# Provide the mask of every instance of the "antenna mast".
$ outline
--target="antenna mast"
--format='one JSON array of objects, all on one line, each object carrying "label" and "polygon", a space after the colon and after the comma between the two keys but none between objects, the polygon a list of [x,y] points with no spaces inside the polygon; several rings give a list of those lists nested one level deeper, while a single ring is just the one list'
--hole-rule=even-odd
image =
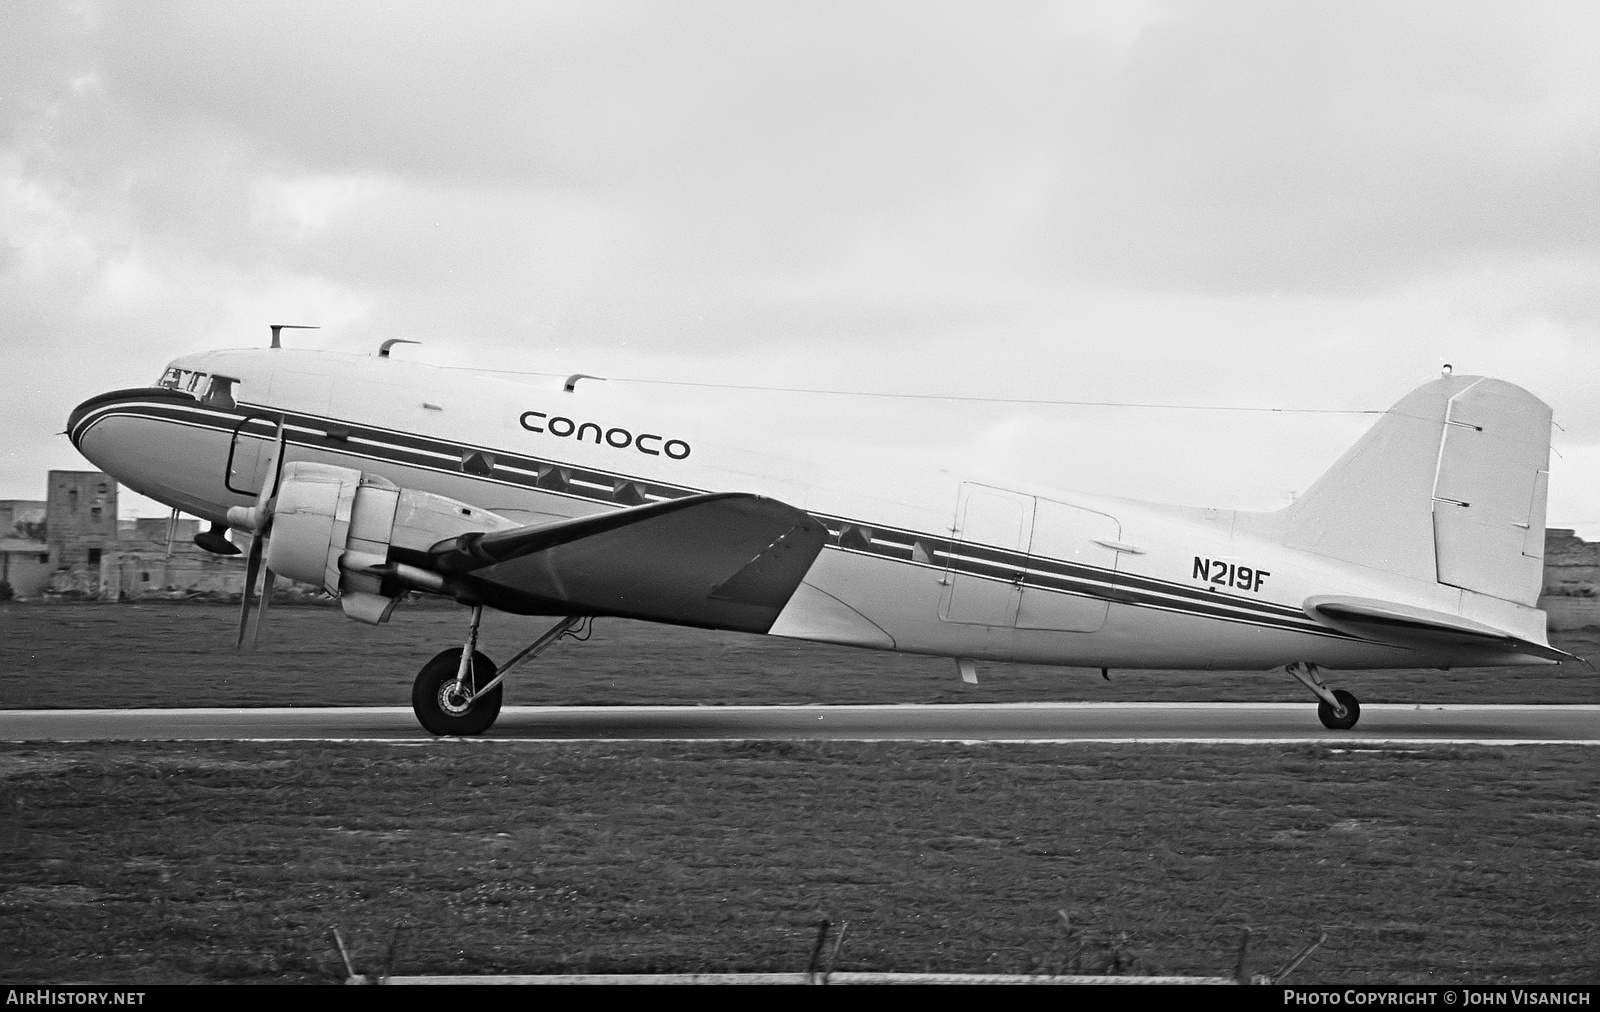
[{"label": "antenna mast", "polygon": [[280,332],[284,329],[320,329],[319,326],[274,324],[270,326],[271,334],[271,341],[270,348],[275,349],[281,349]]}]

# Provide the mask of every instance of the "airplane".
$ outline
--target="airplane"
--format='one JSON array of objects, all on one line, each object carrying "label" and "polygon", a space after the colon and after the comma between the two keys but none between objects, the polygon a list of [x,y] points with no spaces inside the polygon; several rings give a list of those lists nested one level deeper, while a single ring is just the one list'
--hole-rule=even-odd
[{"label": "airplane", "polygon": [[[1548,664],[1579,659],[1549,645],[1537,600],[1542,580],[1551,409],[1525,390],[1497,379],[1447,373],[1406,395],[1301,496],[1275,512],[1184,507],[929,471],[829,477],[827,461],[785,461],[700,391],[692,401],[580,374],[554,379],[437,367],[391,357],[391,339],[373,356],[283,347],[275,325],[270,347],[195,353],[175,359],[152,386],[94,395],[71,411],[66,433],[83,456],[130,489],[212,523],[195,541],[214,553],[239,553],[228,533],[250,535],[238,644],[255,646],[277,576],[323,588],[353,620],[380,625],[409,594],[443,595],[468,608],[464,643],[433,656],[417,674],[411,698],[418,722],[433,735],[482,735],[498,718],[506,675],[597,617],[616,617],[947,657],[971,683],[982,660],[1113,669],[1282,669],[1307,686],[1327,729],[1354,728],[1361,708],[1352,692],[1327,687],[1320,670]],[[501,666],[477,649],[484,607],[557,621]]]}]

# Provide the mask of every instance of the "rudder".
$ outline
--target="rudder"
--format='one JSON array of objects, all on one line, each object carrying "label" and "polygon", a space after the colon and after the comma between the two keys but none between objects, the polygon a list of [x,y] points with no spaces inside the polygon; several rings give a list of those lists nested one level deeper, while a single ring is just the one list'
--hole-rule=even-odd
[{"label": "rudder", "polygon": [[1482,379],[1449,399],[1433,495],[1433,521],[1439,583],[1534,607],[1542,584],[1551,414],[1550,408],[1517,386],[1493,379]]}]

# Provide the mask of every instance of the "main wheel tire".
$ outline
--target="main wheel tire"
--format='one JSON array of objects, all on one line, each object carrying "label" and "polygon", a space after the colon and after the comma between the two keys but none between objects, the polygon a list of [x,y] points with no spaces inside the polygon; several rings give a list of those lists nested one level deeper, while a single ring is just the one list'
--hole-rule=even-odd
[{"label": "main wheel tire", "polygon": [[[414,683],[412,695],[413,709],[423,728],[433,734],[443,736],[472,736],[482,734],[494,724],[501,710],[503,683],[462,705],[454,685],[463,648],[452,648],[440,652],[421,669]],[[472,668],[467,681],[473,685],[485,684],[493,679],[497,671],[495,664],[482,652],[474,652]]]},{"label": "main wheel tire", "polygon": [[1352,693],[1342,690],[1333,690],[1333,695],[1345,709],[1345,714],[1341,717],[1335,716],[1334,708],[1327,701],[1319,702],[1318,711],[1319,718],[1325,727],[1335,730],[1345,730],[1354,727],[1360,716],[1360,707],[1356,698]]}]

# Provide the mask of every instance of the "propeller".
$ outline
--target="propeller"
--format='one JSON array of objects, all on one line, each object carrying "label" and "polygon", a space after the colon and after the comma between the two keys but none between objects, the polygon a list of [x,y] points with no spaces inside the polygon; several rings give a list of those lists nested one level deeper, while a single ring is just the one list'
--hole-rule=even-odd
[{"label": "propeller", "polygon": [[[227,518],[230,526],[250,531],[252,539],[247,561],[245,583],[242,595],[236,649],[244,649],[247,639],[251,650],[256,649],[260,631],[274,588],[275,576],[271,569],[263,564],[264,551],[270,528],[286,445],[285,421],[280,415],[270,469],[254,507],[230,507]],[[258,596],[257,590],[258,579],[261,584]]]}]

